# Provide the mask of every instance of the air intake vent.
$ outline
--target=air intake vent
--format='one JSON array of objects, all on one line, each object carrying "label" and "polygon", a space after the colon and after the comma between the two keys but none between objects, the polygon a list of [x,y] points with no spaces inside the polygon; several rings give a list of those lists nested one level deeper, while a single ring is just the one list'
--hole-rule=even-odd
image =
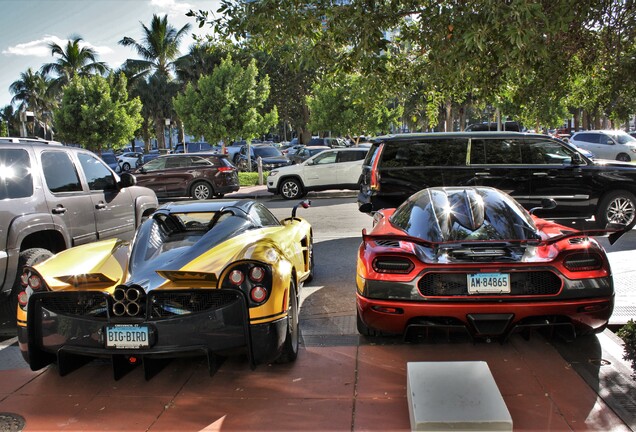
[{"label": "air intake vent", "polygon": [[383,273],[393,273],[406,274],[410,272],[414,267],[413,263],[409,260],[405,258],[393,257],[378,257],[373,262],[373,267],[376,272]]},{"label": "air intake vent", "polygon": [[375,241],[375,243],[380,246],[387,247],[399,248],[399,241],[393,240],[379,240]]}]

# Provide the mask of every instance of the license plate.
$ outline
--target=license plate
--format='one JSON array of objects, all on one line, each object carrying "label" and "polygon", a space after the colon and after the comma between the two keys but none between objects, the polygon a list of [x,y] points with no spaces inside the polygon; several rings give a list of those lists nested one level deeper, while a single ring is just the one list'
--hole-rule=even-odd
[{"label": "license plate", "polygon": [[492,293],[510,293],[510,287],[509,274],[503,273],[478,273],[474,274],[468,274],[467,277],[468,290],[469,294]]},{"label": "license plate", "polygon": [[141,325],[114,325],[106,327],[106,348],[127,349],[149,348],[149,330],[147,326]]}]

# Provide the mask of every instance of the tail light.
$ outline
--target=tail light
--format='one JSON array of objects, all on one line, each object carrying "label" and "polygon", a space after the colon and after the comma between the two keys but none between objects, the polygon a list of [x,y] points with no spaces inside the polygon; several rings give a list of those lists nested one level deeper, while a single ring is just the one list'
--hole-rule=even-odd
[{"label": "tail light", "polygon": [[373,260],[373,268],[376,272],[381,273],[385,273],[408,274],[413,270],[414,266],[412,262],[408,258],[392,257],[379,257]]},{"label": "tail light", "polygon": [[384,144],[380,144],[376,153],[373,157],[370,179],[370,186],[371,190],[376,191],[380,191],[380,175],[378,169],[378,167],[382,152],[384,148]]},{"label": "tail light", "polygon": [[602,268],[603,264],[603,259],[597,254],[578,253],[567,256],[563,263],[564,267],[570,271],[574,272],[587,271],[598,270]]},{"label": "tail light", "polygon": [[218,168],[218,172],[222,173],[223,172],[230,172],[234,171],[234,167],[224,166]]},{"label": "tail light", "polygon": [[46,284],[41,276],[36,272],[32,269],[27,267],[28,268],[24,268],[22,275],[20,277],[20,282],[23,289],[17,296],[18,302],[21,308],[25,309],[29,298],[32,293],[35,292],[46,290],[47,288]]},{"label": "tail light", "polygon": [[226,277],[223,278],[221,286],[226,289],[236,289],[241,290],[247,298],[250,307],[258,306],[267,301],[269,297],[273,282],[272,271],[270,267],[259,262],[247,261],[237,263],[233,264]]}]

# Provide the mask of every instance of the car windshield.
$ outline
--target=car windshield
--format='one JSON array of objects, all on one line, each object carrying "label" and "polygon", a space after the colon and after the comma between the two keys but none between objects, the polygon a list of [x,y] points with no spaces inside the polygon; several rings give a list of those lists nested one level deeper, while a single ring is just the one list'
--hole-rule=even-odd
[{"label": "car windshield", "polygon": [[277,148],[273,147],[253,147],[255,156],[259,156],[263,158],[266,157],[275,157],[282,156],[282,154]]},{"label": "car windshield", "polygon": [[530,216],[516,201],[506,194],[491,188],[433,188],[423,190],[413,195],[396,210],[390,220],[393,225],[403,230],[410,236],[433,242],[500,240],[518,240],[537,239],[536,228]]},{"label": "car windshield", "polygon": [[615,132],[617,133],[611,135],[614,140],[619,144],[629,144],[636,145],[636,138],[635,138],[624,132]]}]

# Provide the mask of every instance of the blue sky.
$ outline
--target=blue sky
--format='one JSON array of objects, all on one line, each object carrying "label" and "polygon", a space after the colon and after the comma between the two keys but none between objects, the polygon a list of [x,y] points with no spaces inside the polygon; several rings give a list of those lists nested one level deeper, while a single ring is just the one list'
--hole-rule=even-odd
[{"label": "blue sky", "polygon": [[[210,27],[199,28],[194,20],[185,16],[188,9],[217,11],[220,0],[0,0],[0,107],[9,104],[13,95],[9,91],[9,86],[25,71],[30,67],[37,72],[44,63],[54,62],[47,44],[54,42],[62,46],[73,35],[78,35],[98,53],[98,60],[106,62],[110,68],[117,68],[128,58],[139,58],[131,48],[122,47],[117,42],[126,35],[140,41],[142,37],[141,22],[149,27],[153,14],[168,15],[168,22],[178,29],[187,23],[191,24],[192,30],[200,34],[205,34],[211,31]],[[181,50],[184,54],[192,41],[190,35],[182,41]]]}]

